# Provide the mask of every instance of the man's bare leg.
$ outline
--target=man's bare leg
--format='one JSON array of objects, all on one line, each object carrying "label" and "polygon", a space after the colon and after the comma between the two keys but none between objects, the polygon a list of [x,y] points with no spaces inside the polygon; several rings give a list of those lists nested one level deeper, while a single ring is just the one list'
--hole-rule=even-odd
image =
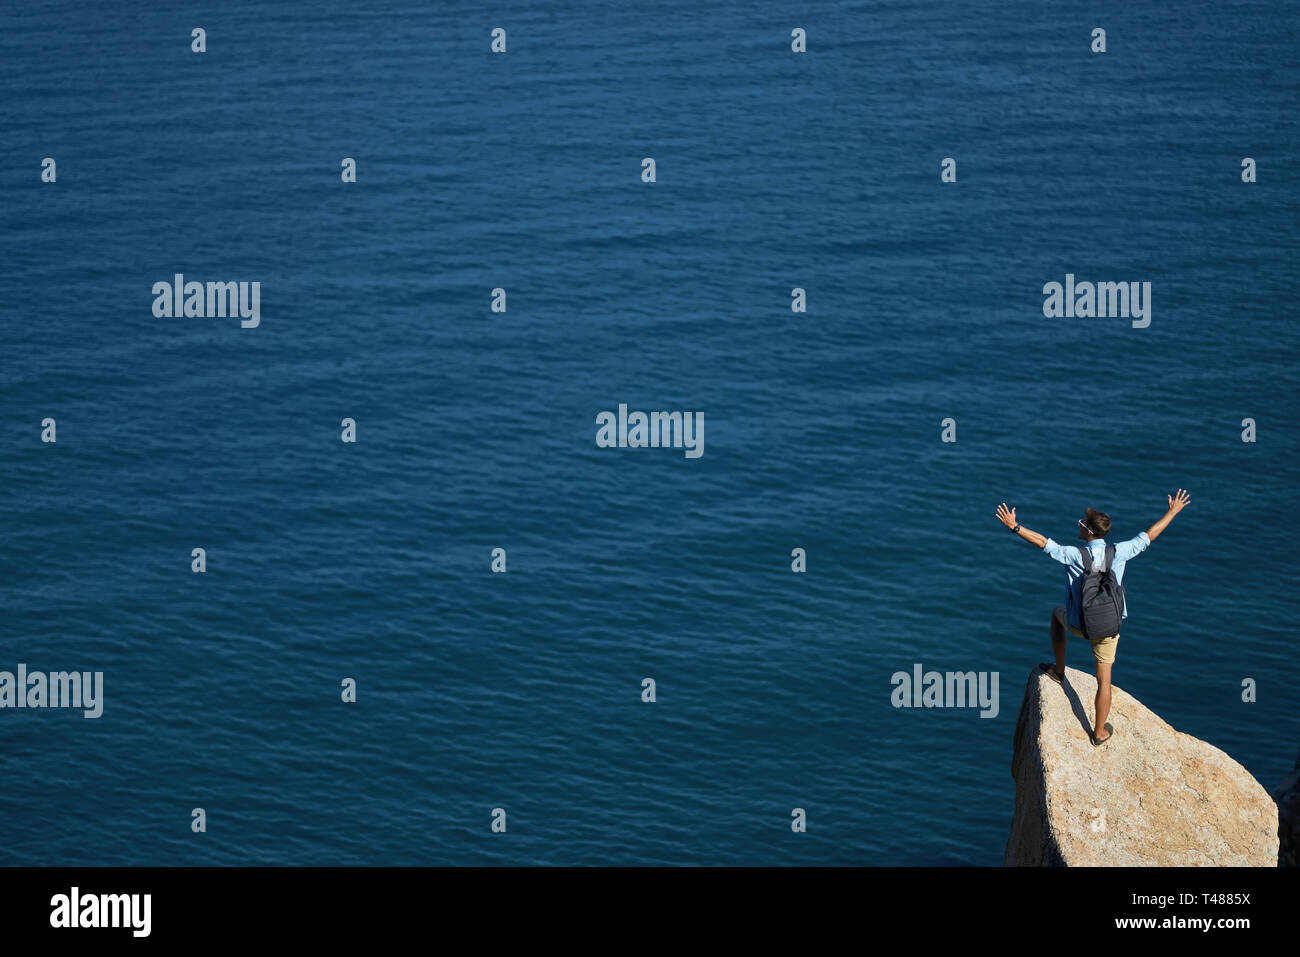
[{"label": "man's bare leg", "polygon": [[1068,636],[1064,620],[1054,611],[1051,621],[1051,638],[1055,659],[1055,671],[1059,676],[1064,677],[1066,665],[1066,651]]},{"label": "man's bare leg", "polygon": [[1094,737],[1099,741],[1107,740],[1110,735],[1105,729],[1111,704],[1111,678],[1112,664],[1097,662],[1096,667],[1097,689],[1095,703]]}]

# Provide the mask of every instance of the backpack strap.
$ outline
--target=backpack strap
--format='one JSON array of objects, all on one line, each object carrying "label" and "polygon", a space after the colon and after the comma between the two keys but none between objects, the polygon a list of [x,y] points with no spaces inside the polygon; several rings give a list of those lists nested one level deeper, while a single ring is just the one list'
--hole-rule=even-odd
[{"label": "backpack strap", "polygon": [[1115,545],[1108,545],[1105,550],[1105,555],[1104,559],[1105,563],[1104,570],[1110,572],[1113,568],[1113,563],[1115,552]]},{"label": "backpack strap", "polygon": [[1092,561],[1090,551],[1086,546],[1078,546],[1085,573],[1091,573],[1092,569]]}]

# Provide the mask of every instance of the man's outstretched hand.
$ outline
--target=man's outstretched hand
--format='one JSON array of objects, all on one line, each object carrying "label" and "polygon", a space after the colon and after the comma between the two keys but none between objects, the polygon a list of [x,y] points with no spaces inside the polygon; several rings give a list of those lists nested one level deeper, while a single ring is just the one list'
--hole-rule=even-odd
[{"label": "man's outstretched hand", "polygon": [[1168,512],[1147,531],[1148,541],[1154,541],[1164,530],[1172,520],[1190,501],[1190,494],[1183,489],[1179,489],[1175,495],[1168,496]]},{"label": "man's outstretched hand", "polygon": [[[996,512],[997,517],[1007,528],[1015,530],[1019,524],[1016,515],[1015,508],[1010,508],[1003,502],[998,508]],[[1020,538],[1040,548],[1045,546],[1047,539],[1038,533],[1021,526],[1017,533]]]}]

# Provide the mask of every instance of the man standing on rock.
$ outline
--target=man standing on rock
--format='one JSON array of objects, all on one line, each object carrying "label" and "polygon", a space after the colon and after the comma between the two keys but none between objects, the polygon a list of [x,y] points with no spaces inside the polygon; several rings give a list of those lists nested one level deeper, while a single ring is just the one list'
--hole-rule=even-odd
[{"label": "man standing on rock", "polygon": [[[1065,677],[1067,632],[1085,638],[1081,629],[1084,575],[1113,573],[1115,587],[1122,604],[1120,619],[1127,617],[1126,603],[1123,599],[1122,582],[1126,562],[1146,549],[1190,501],[1189,493],[1179,488],[1176,495],[1168,496],[1168,509],[1164,516],[1146,531],[1127,541],[1108,547],[1103,537],[1110,531],[1110,517],[1089,507],[1079,521],[1078,537],[1085,542],[1084,546],[1062,546],[1038,533],[1025,528],[1017,522],[1015,510],[1002,503],[996,513],[1000,521],[1020,537],[1042,549],[1047,555],[1066,566],[1067,580],[1067,605],[1055,607],[1051,620],[1050,632],[1055,658],[1055,669],[1047,669],[1047,675],[1059,683]],[[1095,662],[1097,686],[1092,744],[1099,745],[1113,737],[1114,730],[1107,720],[1111,702],[1111,676],[1119,633],[1102,637],[1089,636]]]}]

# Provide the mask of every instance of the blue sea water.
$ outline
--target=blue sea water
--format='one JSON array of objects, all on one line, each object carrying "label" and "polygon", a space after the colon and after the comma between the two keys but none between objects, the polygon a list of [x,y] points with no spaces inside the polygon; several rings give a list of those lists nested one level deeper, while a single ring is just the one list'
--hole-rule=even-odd
[{"label": "blue sea water", "polygon": [[[1267,2],[1178,4],[624,3],[96,4],[55,1],[0,9],[0,303],[7,329],[0,369],[0,587],[5,611],[0,670],[103,670],[105,713],[0,710],[0,864],[1000,864],[1012,811],[1011,734],[1026,677],[1050,653],[1046,626],[1065,574],[993,519],[1005,499],[1031,528],[1068,542],[1085,505],[1108,510],[1122,539],[1155,522],[1175,488],[1190,489],[1193,503],[1126,573],[1130,612],[1113,679],[1177,728],[1220,746],[1271,788],[1300,749],[1295,693],[1298,373],[1297,6]],[[704,411],[705,454],[596,448],[595,415],[618,407]],[[1152,323],[1043,317],[1042,286],[1065,277],[1152,282]],[[153,317],[153,282],[186,278],[262,282],[262,323]],[[892,708],[891,674],[914,666],[999,673],[1000,711]],[[495,26],[507,28],[508,54],[488,51]],[[492,548],[507,549],[508,573],[489,572]],[[807,29],[809,52],[790,53],[792,28]],[[341,158],[357,159],[358,183],[340,182]],[[208,573],[190,572],[191,548],[207,549]],[[1107,29],[1107,53],[1089,52],[1092,27]],[[940,183],[942,158],[958,160],[958,182]],[[807,289],[808,313],[790,312],[793,287]],[[807,549],[808,573],[791,573],[792,548]],[[358,702],[340,703],[343,678],[358,680]],[[508,312],[490,312],[492,288],[507,289]],[[357,444],[340,442],[342,418],[357,420]],[[490,833],[494,807],[507,809],[507,834]],[[1258,161],[1258,183],[1240,181],[1244,156]],[[39,441],[44,417],[57,420],[57,444]],[[1242,418],[1257,419],[1258,442],[1241,442]],[[794,807],[807,809],[808,833],[791,833]],[[57,183],[39,181],[45,156],[57,159]],[[642,158],[657,160],[657,183],[641,183]],[[957,420],[957,443],[939,441],[943,418]],[[191,53],[190,30],[202,26],[208,52]],[[640,701],[642,678],[657,680],[656,703]],[[208,832],[191,833],[194,807],[206,809]]]}]

